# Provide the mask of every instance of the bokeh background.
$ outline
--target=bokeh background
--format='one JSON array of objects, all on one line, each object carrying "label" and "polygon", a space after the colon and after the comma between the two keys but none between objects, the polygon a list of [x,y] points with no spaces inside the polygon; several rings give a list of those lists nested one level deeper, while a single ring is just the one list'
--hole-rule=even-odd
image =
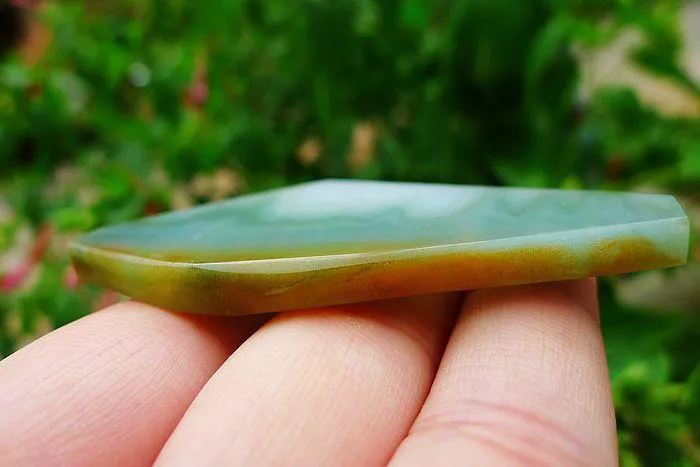
[{"label": "bokeh background", "polygon": [[[99,226],[259,190],[326,177],[660,192],[676,194],[695,223],[700,209],[700,8],[693,2],[624,0],[101,0],[0,0],[0,359],[55,328],[120,298],[111,292],[79,284],[66,255],[66,246],[76,235]],[[623,466],[700,466],[700,270],[695,242],[690,263],[685,267],[604,279],[600,287],[604,334],[614,389]]]}]

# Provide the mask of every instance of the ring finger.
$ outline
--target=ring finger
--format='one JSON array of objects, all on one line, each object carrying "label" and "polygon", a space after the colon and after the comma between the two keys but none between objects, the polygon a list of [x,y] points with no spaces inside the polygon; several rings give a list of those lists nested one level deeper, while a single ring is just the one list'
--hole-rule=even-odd
[{"label": "ring finger", "polygon": [[598,325],[594,280],[564,283],[479,291],[468,298],[450,340],[430,394],[408,437],[403,441],[391,463],[395,467],[432,465],[514,466],[518,465],[557,466],[617,466],[616,435],[614,414],[603,345]]}]

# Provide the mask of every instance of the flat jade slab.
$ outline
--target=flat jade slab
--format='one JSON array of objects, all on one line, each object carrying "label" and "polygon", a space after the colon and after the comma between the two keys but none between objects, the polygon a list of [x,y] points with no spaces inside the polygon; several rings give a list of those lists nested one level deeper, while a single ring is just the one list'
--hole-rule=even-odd
[{"label": "flat jade slab", "polygon": [[75,242],[70,253],[81,279],[110,288],[140,301],[177,311],[207,314],[240,315],[488,287],[619,274],[684,264],[688,256],[689,220],[673,196],[642,194],[460,186],[368,181],[326,180],[245,196],[96,230]]}]

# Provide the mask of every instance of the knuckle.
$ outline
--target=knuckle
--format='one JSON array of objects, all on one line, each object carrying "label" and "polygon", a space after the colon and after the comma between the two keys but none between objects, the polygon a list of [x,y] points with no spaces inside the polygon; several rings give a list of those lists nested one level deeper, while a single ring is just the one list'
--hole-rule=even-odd
[{"label": "knuckle", "polygon": [[598,465],[581,441],[572,433],[556,422],[533,410],[511,405],[472,400],[462,401],[457,405],[459,409],[424,417],[418,420],[409,434],[409,438],[414,437],[436,437],[442,439],[455,440],[469,449],[487,450],[497,458],[509,459],[514,465],[523,466],[552,467],[556,466],[587,467]]}]

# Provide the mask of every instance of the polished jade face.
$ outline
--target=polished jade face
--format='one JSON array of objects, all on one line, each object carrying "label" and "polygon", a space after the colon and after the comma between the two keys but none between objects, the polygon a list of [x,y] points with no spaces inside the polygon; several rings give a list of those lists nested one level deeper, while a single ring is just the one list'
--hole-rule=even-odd
[{"label": "polished jade face", "polygon": [[246,196],[100,229],[79,239],[72,247],[72,258],[81,277],[148,303],[183,312],[235,315],[296,309],[420,294],[615,274],[684,264],[688,253],[689,222],[675,198],[667,195],[481,187],[370,181],[326,180]]}]

